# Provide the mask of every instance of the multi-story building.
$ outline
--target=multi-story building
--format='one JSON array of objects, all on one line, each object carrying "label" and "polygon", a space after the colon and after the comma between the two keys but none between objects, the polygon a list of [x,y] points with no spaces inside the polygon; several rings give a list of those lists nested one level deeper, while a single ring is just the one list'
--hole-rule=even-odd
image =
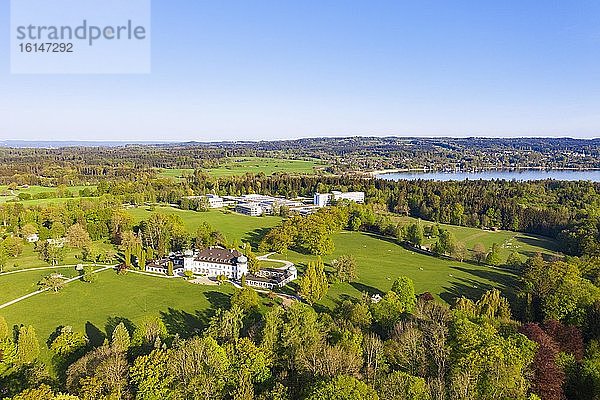
[{"label": "multi-story building", "polygon": [[349,192],[333,191],[330,193],[323,194],[321,193],[316,193],[314,196],[314,205],[320,207],[324,207],[330,205],[334,201],[345,200],[358,203],[365,203],[365,192]]},{"label": "multi-story building", "polygon": [[260,204],[256,203],[240,203],[236,205],[235,211],[238,213],[250,216],[259,216],[263,215],[264,211],[263,207]]},{"label": "multi-story building", "polygon": [[200,251],[188,251],[184,253],[175,253],[163,259],[148,262],[146,266],[146,271],[167,274],[169,262],[173,262],[173,270],[175,275],[183,275],[186,271],[190,271],[194,274],[203,275],[211,277],[225,276],[230,279],[239,281],[243,275],[248,274],[248,259],[243,254],[236,250],[231,250],[218,247],[211,247]]}]

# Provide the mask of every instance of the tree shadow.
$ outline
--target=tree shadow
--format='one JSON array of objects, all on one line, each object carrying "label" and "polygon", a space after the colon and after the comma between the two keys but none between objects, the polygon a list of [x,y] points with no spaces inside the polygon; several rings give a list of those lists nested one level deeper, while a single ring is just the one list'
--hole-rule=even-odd
[{"label": "tree shadow", "polygon": [[231,295],[226,294],[218,291],[209,291],[204,293],[205,298],[209,301],[213,309],[225,308],[226,309],[230,308],[230,303]]},{"label": "tree shadow", "polygon": [[202,333],[208,325],[212,312],[204,311],[199,311],[197,310],[192,314],[182,310],[176,310],[170,307],[167,312],[161,311],[161,318],[165,324],[169,333],[178,335],[183,338],[188,338]]},{"label": "tree shadow", "polygon": [[258,228],[250,232],[248,232],[243,236],[242,240],[251,244],[254,249],[257,250],[258,246],[264,237],[270,230],[272,228],[263,227],[265,228]]},{"label": "tree shadow", "polygon": [[382,296],[385,294],[381,290],[371,286],[366,285],[362,283],[356,282],[350,282],[350,285],[360,292],[362,293],[366,293],[371,296],[378,294]]},{"label": "tree shadow", "polygon": [[135,325],[132,321],[125,317],[117,316],[110,316],[107,320],[105,327],[106,336],[111,337],[116,327],[121,323],[123,323],[128,332],[131,337],[135,329]]},{"label": "tree shadow", "polygon": [[553,242],[549,239],[541,237],[535,237],[529,236],[518,235],[514,238],[518,242],[537,247],[553,252],[558,250],[557,244]]},{"label": "tree shadow", "polygon": [[105,342],[106,336],[104,332],[103,332],[97,327],[88,320],[85,325],[85,332],[91,346],[95,347],[99,347]]},{"label": "tree shadow", "polygon": [[[479,299],[484,292],[495,288],[501,290],[503,296],[513,305],[517,303],[518,276],[513,271],[507,269],[489,270],[469,269],[457,266],[452,266],[451,269],[471,275],[474,278],[455,277],[449,286],[443,286],[444,291],[440,293],[440,297],[449,304],[453,304],[455,299],[463,296],[475,300]],[[484,279],[492,283],[482,282],[480,279]]]}]

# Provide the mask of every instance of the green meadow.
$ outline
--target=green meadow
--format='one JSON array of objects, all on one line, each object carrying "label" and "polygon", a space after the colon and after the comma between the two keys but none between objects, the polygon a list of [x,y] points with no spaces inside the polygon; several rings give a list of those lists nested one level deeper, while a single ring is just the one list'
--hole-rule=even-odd
[{"label": "green meadow", "polygon": [[[275,173],[283,173],[299,175],[313,174],[326,166],[318,161],[311,161],[269,158],[251,157],[228,158],[220,167],[205,169],[202,171],[214,177],[225,177],[239,175],[243,175],[249,173],[271,175]],[[159,174],[160,176],[180,179],[184,176],[193,173],[194,169],[162,169]]]}]

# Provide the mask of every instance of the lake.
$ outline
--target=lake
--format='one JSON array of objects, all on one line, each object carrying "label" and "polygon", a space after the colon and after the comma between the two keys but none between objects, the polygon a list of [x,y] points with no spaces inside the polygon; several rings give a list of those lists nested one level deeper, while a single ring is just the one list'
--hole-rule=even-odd
[{"label": "lake", "polygon": [[417,171],[386,173],[377,175],[377,178],[392,180],[426,180],[445,181],[482,180],[486,180],[501,179],[506,180],[529,181],[551,179],[569,181],[589,181],[600,182],[600,170],[487,170],[489,171],[469,172],[423,172]]}]

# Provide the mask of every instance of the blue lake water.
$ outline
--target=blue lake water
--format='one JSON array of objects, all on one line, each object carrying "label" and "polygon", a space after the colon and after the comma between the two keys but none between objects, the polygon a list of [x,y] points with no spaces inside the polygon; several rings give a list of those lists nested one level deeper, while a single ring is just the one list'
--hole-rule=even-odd
[{"label": "blue lake water", "polygon": [[489,171],[469,172],[424,172],[416,171],[389,173],[377,175],[377,178],[392,180],[426,180],[445,181],[482,180],[486,180],[501,179],[506,180],[529,181],[549,179],[571,181],[589,181],[600,182],[600,170],[586,170],[584,171],[574,170],[490,170]]}]

